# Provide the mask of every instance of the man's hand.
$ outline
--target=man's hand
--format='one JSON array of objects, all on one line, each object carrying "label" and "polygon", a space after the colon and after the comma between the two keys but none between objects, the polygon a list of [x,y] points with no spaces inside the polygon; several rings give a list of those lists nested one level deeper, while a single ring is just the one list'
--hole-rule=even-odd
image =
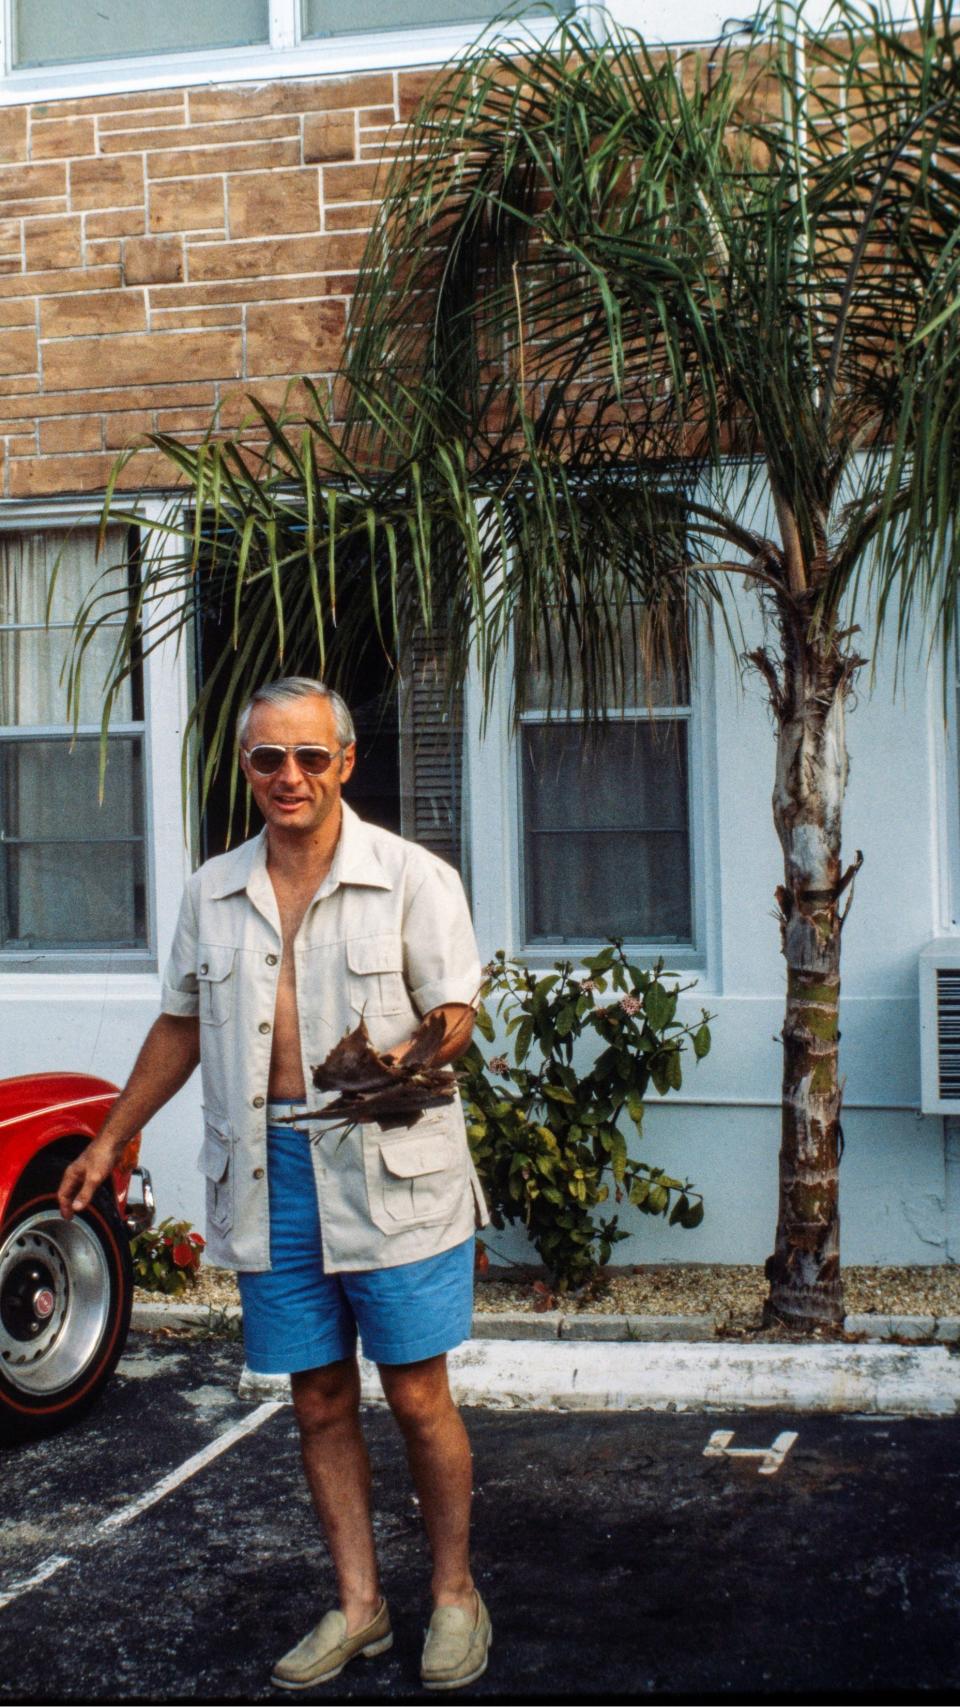
[{"label": "man's hand", "polygon": [[118,1152],[115,1144],[99,1138],[92,1141],[75,1161],[71,1163],[64,1172],[58,1192],[58,1200],[61,1216],[68,1221],[77,1213],[88,1207],[99,1187],[108,1179],[116,1164]]},{"label": "man's hand", "polygon": [[162,1014],[153,1024],[140,1051],[130,1079],[110,1111],[99,1133],[64,1173],[58,1193],[60,1211],[65,1220],[87,1207],[99,1186],[108,1178],[125,1146],[187,1080],[200,1059],[198,1019]]},{"label": "man's hand", "polygon": [[[424,1021],[435,1015],[442,1015],[445,1026],[445,1035],[430,1063],[434,1066],[443,1066],[456,1059],[465,1052],[469,1045],[476,1016],[475,1008],[465,1004],[445,1004],[434,1009],[424,1016]],[[412,1037],[384,1052],[383,1059],[397,1065],[403,1062],[414,1041]]]}]

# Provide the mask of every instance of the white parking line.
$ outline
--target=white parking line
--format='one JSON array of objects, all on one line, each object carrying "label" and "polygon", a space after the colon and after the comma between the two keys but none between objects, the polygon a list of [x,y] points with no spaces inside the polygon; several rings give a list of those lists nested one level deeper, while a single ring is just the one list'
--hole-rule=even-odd
[{"label": "white parking line", "polygon": [[0,1610],[31,1589],[44,1583],[72,1560],[68,1556],[54,1555],[45,1560],[29,1577],[13,1582],[6,1591],[0,1593]]},{"label": "white parking line", "polygon": [[[78,1537],[75,1544],[79,1550],[92,1547],[129,1523],[195,1475],[243,1438],[256,1430],[283,1405],[275,1400],[265,1403],[213,1440],[143,1494],[104,1519],[87,1535]],[[4,1590],[0,1590],[0,1611],[27,1592],[45,1582],[65,1566],[73,1562],[73,1556],[53,1555],[42,1562],[30,1576],[13,1582]]]}]

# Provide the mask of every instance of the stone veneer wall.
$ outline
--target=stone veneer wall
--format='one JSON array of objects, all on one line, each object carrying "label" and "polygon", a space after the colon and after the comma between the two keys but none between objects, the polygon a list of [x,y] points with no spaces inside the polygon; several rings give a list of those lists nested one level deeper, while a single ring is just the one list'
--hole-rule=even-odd
[{"label": "stone veneer wall", "polygon": [[[378,163],[393,128],[413,112],[432,74],[390,71],[345,77],[66,99],[0,110],[0,450],[4,499],[102,491],[117,453],[154,429],[185,436],[202,432],[219,404],[223,425],[235,425],[249,413],[248,389],[276,406],[290,377],[305,372],[320,382],[336,368],[357,268],[376,206]],[[170,466],[146,452],[128,470],[128,485],[170,484]]]}]

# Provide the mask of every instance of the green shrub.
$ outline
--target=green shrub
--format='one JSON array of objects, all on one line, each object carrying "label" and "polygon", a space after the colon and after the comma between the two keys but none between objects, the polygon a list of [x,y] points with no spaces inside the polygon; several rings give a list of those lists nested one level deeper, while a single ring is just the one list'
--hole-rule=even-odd
[{"label": "green shrub", "polygon": [[[674,1016],[682,987],[664,980],[662,960],[649,970],[631,964],[616,941],[577,968],[565,961],[542,977],[499,951],[487,972],[482,997],[494,1001],[500,1021],[512,1041],[512,1063],[503,1055],[486,1061],[475,1043],[458,1064],[472,1154],[488,1198],[494,1227],[522,1220],[558,1291],[587,1284],[609,1258],[614,1244],[627,1236],[616,1215],[595,1221],[593,1211],[613,1194],[616,1204],[626,1199],[646,1214],[668,1216],[671,1225],[695,1228],[703,1218],[703,1198],[691,1185],[631,1156],[623,1127],[626,1118],[640,1135],[648,1084],[662,1096],[682,1085],[682,1055],[688,1039],[697,1061],[711,1048],[707,1011],[696,1026],[683,1026]],[[575,1043],[587,1029],[595,1032],[602,1046],[590,1069],[578,1072],[572,1064]],[[482,1005],[477,1025],[488,1042],[495,1040],[494,1022]]]},{"label": "green shrub", "polygon": [[192,1230],[191,1223],[167,1218],[156,1227],[146,1229],[132,1238],[131,1247],[135,1284],[142,1288],[171,1295],[180,1293],[195,1282],[205,1241],[201,1234]]}]

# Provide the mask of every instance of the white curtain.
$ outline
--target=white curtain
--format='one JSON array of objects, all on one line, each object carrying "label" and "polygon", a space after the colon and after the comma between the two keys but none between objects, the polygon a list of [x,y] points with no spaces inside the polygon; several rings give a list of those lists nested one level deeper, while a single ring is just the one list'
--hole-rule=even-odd
[{"label": "white curtain", "polygon": [[[102,552],[97,557],[95,529],[0,534],[0,726],[69,725],[64,669],[73,637],[72,623],[83,599],[92,589],[114,595],[126,585],[126,533],[120,528],[108,531]],[[119,630],[112,627],[100,630],[85,654],[79,722],[99,726],[105,677]],[[124,721],[130,718],[129,683],[125,686],[114,715]],[[50,613],[50,629],[45,628],[50,574],[58,564]]]}]

